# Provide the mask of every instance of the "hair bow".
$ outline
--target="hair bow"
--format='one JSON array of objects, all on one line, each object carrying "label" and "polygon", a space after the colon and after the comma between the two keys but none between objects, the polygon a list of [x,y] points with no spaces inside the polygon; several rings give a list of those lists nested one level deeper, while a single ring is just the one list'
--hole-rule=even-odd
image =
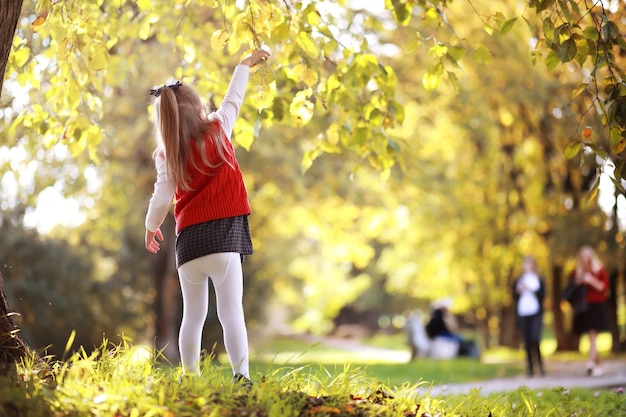
[{"label": "hair bow", "polygon": [[182,86],[182,82],[180,81],[176,81],[176,83],[167,85],[165,83],[163,86],[153,89],[149,89],[150,95],[151,95],[155,97],[159,97],[163,88],[170,88],[175,91],[181,86]]}]

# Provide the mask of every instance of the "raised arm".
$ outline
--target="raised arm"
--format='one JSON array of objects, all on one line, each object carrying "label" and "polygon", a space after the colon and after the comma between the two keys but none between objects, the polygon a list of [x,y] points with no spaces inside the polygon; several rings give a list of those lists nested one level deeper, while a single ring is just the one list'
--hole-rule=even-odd
[{"label": "raised arm", "polygon": [[270,53],[265,50],[259,50],[248,55],[240,61],[240,64],[236,66],[234,73],[221,105],[210,117],[218,120],[222,127],[226,135],[230,140],[234,124],[239,114],[240,108],[243,102],[248,80],[250,69],[262,60],[266,60],[270,57]]}]

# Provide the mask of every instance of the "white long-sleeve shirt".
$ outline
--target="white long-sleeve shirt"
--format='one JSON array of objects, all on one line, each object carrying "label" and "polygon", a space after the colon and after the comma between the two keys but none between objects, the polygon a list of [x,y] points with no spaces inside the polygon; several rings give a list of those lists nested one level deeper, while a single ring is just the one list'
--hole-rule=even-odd
[{"label": "white long-sleeve shirt", "polygon": [[540,312],[541,307],[535,293],[540,289],[540,280],[537,274],[533,273],[526,273],[520,278],[519,285],[523,286],[518,303],[518,315],[521,317],[530,316]]},{"label": "white long-sleeve shirt", "polygon": [[[167,172],[167,167],[165,159],[162,154],[157,154],[155,158],[155,164],[157,172],[157,177],[154,186],[154,190],[150,200],[145,222],[146,228],[152,232],[156,231],[161,225],[168,213],[171,207],[176,189],[176,185],[171,176]],[[224,132],[227,138],[231,141],[232,131],[240,110],[246,90],[250,69],[250,67],[241,64],[236,66],[229,86],[222,102],[219,108],[208,116],[209,120],[217,120]]]}]

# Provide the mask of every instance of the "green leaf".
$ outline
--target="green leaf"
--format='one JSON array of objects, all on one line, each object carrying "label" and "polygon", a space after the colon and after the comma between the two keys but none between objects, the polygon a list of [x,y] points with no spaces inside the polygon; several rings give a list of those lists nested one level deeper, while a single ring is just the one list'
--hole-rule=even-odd
[{"label": "green leaf", "polygon": [[568,62],[574,59],[577,53],[577,47],[576,43],[573,39],[569,38],[564,41],[559,47],[559,59],[564,63]]},{"label": "green leaf", "polygon": [[568,5],[569,1],[563,0],[558,0],[558,4],[561,14],[566,22],[571,22],[572,20],[572,15]]},{"label": "green leaf", "polygon": [[514,26],[517,20],[517,17],[515,17],[505,21],[500,28],[500,32],[501,34],[505,34],[509,32]]},{"label": "green leaf", "polygon": [[448,55],[450,55],[453,59],[457,61],[459,60],[464,56],[465,52],[465,48],[459,47],[450,47],[448,51]]},{"label": "green leaf", "polygon": [[612,21],[607,21],[602,27],[602,31],[605,38],[613,41],[614,40],[618,39],[620,36],[619,30],[616,24]]},{"label": "green leaf", "polygon": [[398,124],[403,124],[405,117],[405,109],[401,104],[396,101],[392,101],[388,107],[388,112],[393,121],[393,123],[388,124],[391,126]]},{"label": "green leaf", "polygon": [[369,136],[369,129],[365,128],[357,128],[348,138],[347,146],[351,147],[355,146],[359,147],[365,145]]},{"label": "green leaf", "polygon": [[[614,126],[610,128],[609,132],[610,144],[613,146],[618,144],[623,141],[622,134],[618,126]],[[614,153],[618,153],[620,152],[616,152]]]},{"label": "green leaf", "polygon": [[452,86],[452,87],[455,92],[459,92],[459,84],[458,79],[455,73],[451,71],[447,71],[448,80]]},{"label": "green leaf", "polygon": [[579,38],[574,41],[576,45],[576,53],[575,58],[578,63],[582,66],[586,60],[589,54],[589,46],[588,42],[586,38]]},{"label": "green leaf", "polygon": [[596,27],[594,26],[587,26],[583,31],[583,36],[587,39],[593,41],[595,41],[599,39],[599,33]]},{"label": "green leaf", "polygon": [[567,159],[571,159],[578,155],[580,151],[582,146],[582,142],[581,141],[577,141],[575,142],[571,142],[566,148],[564,152],[565,156]]},{"label": "green leaf", "polygon": [[548,52],[548,55],[544,61],[549,70],[552,70],[558,66],[561,62],[561,61],[557,55],[554,51],[550,50],[550,52]]},{"label": "green leaf", "polygon": [[548,9],[554,4],[555,0],[546,0],[542,1],[539,1],[536,7],[536,9],[538,13]]},{"label": "green leaf", "polygon": [[400,0],[385,0],[385,7],[388,9],[392,8],[393,15],[397,23],[405,27],[410,21],[412,8],[409,2],[404,1]]},{"label": "green leaf", "polygon": [[491,53],[485,46],[481,45],[480,46],[473,50],[473,56],[474,60],[478,63],[487,64],[491,62]]},{"label": "green leaf", "polygon": [[554,24],[550,16],[547,16],[543,21],[542,30],[548,44],[549,45],[553,44],[555,40],[555,29]]}]

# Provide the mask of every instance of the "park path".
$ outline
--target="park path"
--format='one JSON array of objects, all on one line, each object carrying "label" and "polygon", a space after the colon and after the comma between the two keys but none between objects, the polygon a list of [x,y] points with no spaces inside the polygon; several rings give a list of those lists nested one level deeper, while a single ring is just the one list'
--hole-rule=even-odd
[{"label": "park path", "polygon": [[617,388],[621,387],[626,389],[626,360],[605,360],[602,365],[605,372],[602,376],[593,377],[586,375],[584,367],[585,361],[547,361],[547,375],[530,377],[526,375],[467,383],[459,383],[435,386],[422,389],[424,393],[428,393],[432,396],[443,395],[468,394],[474,389],[478,389],[481,394],[486,395],[517,390],[524,387],[534,390],[562,388],[568,389],[577,388],[598,389]]}]

